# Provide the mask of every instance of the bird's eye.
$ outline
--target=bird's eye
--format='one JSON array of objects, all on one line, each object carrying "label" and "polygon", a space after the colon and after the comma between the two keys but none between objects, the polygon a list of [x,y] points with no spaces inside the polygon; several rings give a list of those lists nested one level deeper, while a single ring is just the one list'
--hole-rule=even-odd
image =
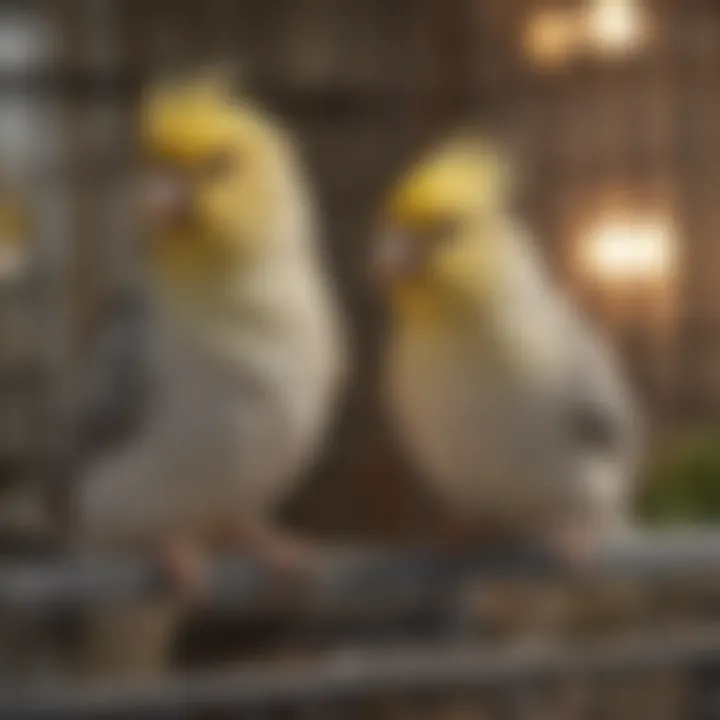
[{"label": "bird's eye", "polygon": [[202,170],[202,174],[205,179],[212,181],[221,179],[231,173],[236,168],[236,158],[231,152],[219,152],[207,158],[203,164]]}]

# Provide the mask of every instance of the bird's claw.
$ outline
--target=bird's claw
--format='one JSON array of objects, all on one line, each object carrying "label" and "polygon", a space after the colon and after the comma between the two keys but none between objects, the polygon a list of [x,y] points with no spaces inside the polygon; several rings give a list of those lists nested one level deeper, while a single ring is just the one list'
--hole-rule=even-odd
[{"label": "bird's claw", "polygon": [[157,545],[156,554],[158,566],[162,577],[171,590],[183,597],[195,600],[203,596],[206,590],[206,570],[202,555],[197,545],[180,538],[165,538]]},{"label": "bird's claw", "polygon": [[579,523],[568,523],[558,528],[550,537],[548,549],[552,557],[557,559],[563,567],[573,571],[581,571],[587,568],[590,564],[597,552],[599,544],[598,538],[591,528]]}]

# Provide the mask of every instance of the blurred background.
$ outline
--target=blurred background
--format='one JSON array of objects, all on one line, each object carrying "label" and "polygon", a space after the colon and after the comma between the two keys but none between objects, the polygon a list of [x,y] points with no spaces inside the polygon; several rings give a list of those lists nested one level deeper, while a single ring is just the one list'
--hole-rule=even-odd
[{"label": "blurred background", "polygon": [[435,514],[393,442],[380,409],[377,377],[383,314],[365,276],[366,256],[379,200],[400,168],[445,131],[474,122],[508,135],[517,148],[523,182],[521,208],[558,279],[617,343],[651,419],[653,454],[662,459],[679,437],[681,450],[647,477],[673,489],[647,502],[650,515],[709,520],[720,514],[720,447],[712,432],[720,410],[720,4],[714,0],[591,0],[554,3],[537,0],[97,0],[56,2],[0,2],[0,183],[21,194],[33,212],[33,271],[23,283],[4,283],[3,338],[0,372],[0,467],[9,498],[2,511],[10,526],[20,517],[32,526],[32,515],[13,494],[16,478],[32,479],[55,498],[72,485],[73,470],[104,430],[77,420],[77,378],[109,327],[122,326],[103,350],[113,368],[109,435],[132,426],[142,414],[143,346],[138,268],[142,266],[142,235],[133,206],[136,105],[143,82],[167,68],[220,63],[236,68],[249,92],[285,121],[298,139],[319,198],[326,247],[353,330],[355,376],[335,436],[313,476],[286,508],[287,519],[304,531],[332,539],[421,539]]}]

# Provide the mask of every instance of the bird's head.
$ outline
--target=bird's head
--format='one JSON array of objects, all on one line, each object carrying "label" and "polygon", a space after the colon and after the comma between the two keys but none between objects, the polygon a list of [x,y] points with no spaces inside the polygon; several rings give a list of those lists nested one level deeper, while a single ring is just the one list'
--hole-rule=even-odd
[{"label": "bird's head", "polygon": [[462,137],[454,140],[433,151],[406,172],[392,192],[385,207],[380,232],[374,247],[373,270],[388,294],[391,305],[400,313],[424,316],[486,300],[497,286],[497,278],[502,271],[501,259],[493,229],[506,210],[511,182],[509,161],[497,146],[481,138]]},{"label": "bird's head", "polygon": [[163,276],[179,282],[203,280],[216,283],[221,273],[250,261],[275,241],[279,195],[283,186],[282,137],[271,121],[251,105],[235,97],[225,75],[207,74],[151,88],[142,104],[141,140],[145,171],[142,195],[150,233],[152,262]]}]

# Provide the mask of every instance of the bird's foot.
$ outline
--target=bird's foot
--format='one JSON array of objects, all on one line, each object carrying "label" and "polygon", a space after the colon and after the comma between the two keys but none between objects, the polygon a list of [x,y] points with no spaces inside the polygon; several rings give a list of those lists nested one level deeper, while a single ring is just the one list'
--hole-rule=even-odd
[{"label": "bird's foot", "polygon": [[186,538],[178,536],[166,536],[156,544],[155,555],[161,574],[170,590],[183,598],[194,601],[204,597],[207,583],[206,570],[203,556],[198,545]]},{"label": "bird's foot", "polygon": [[318,558],[317,549],[307,540],[285,532],[270,524],[254,522],[243,522],[236,525],[233,535],[235,549],[242,551],[261,564],[269,572],[272,585],[280,588],[294,587],[310,580],[317,568]]},{"label": "bird's foot", "polygon": [[573,571],[580,571],[587,569],[599,549],[600,540],[598,535],[592,527],[579,521],[568,521],[559,526],[549,535],[548,549],[552,557],[557,558],[563,567]]}]

